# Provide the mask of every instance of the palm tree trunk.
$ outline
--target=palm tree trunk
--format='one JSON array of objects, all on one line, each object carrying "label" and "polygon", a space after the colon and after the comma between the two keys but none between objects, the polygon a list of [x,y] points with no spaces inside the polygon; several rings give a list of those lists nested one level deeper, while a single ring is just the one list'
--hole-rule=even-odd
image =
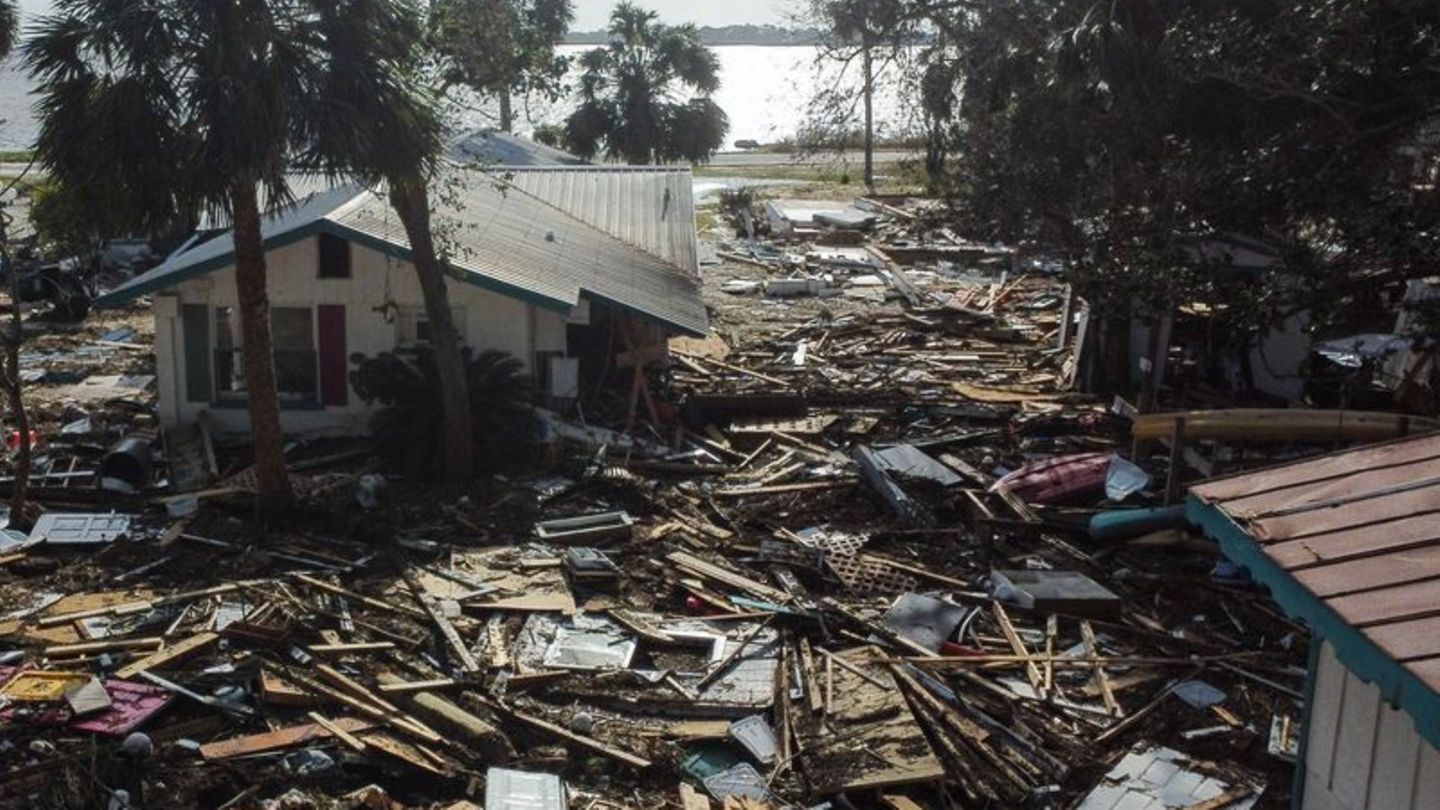
[{"label": "palm tree trunk", "polygon": [[256,183],[239,179],[230,187],[236,260],[236,283],[242,330],[244,371],[260,510],[265,515],[288,507],[291,497],[287,466],[283,454],[283,440],[271,334],[270,311],[267,290],[267,275]]},{"label": "palm tree trunk", "polygon": [[469,388],[461,347],[461,341],[452,316],[445,276],[434,247],[427,187],[423,178],[417,176],[390,178],[390,201],[402,223],[412,250],[412,260],[422,291],[440,383],[445,431],[445,460],[446,480],[453,484],[463,485],[474,476],[474,440]]},{"label": "palm tree trunk", "polygon": [[871,46],[867,40],[862,46],[862,66],[864,74],[863,96],[864,110],[864,183],[868,192],[873,193],[875,188],[874,165],[874,131],[873,104],[874,86],[873,63]]},{"label": "palm tree trunk", "polygon": [[508,133],[513,131],[514,116],[513,107],[513,101],[510,90],[507,86],[499,92],[499,101],[500,129],[504,132]]}]

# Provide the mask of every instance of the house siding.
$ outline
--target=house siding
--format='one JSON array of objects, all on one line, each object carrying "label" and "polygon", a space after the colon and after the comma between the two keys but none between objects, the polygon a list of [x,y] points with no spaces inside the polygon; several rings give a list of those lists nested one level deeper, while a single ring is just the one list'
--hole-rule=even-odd
[{"label": "house siding", "polygon": [[[401,310],[423,308],[423,297],[411,265],[359,244],[352,244],[351,277],[343,279],[319,278],[319,241],[313,237],[272,249],[267,255],[268,290],[271,307],[343,306],[346,353],[372,356],[397,347],[397,318],[387,319],[387,302]],[[477,350],[497,349],[518,357],[528,369],[533,368],[535,351],[564,351],[564,315],[540,309],[492,291],[452,280],[449,284],[450,302],[458,314],[465,344]],[[216,430],[223,433],[248,432],[248,413],[242,406],[217,407],[211,402],[189,401],[187,394],[189,365],[186,361],[187,340],[157,341],[157,362],[174,369],[171,380],[161,380],[161,415],[170,424],[194,422],[206,410]],[[283,409],[282,426],[290,434],[352,433],[364,430],[373,409],[349,387],[345,403],[305,409]],[[177,309],[195,305],[209,308],[213,322],[213,307],[238,307],[234,269],[232,265],[198,279],[183,282],[167,293],[178,294]],[[172,324],[164,324],[173,334],[181,331]],[[537,335],[542,337],[543,348],[537,348]]]},{"label": "house siding", "polygon": [[1317,662],[1305,753],[1304,791],[1298,805],[1303,810],[1432,810],[1440,806],[1440,752],[1419,736],[1409,715],[1384,703],[1376,686],[1360,680],[1339,661],[1331,644],[1323,643]]}]

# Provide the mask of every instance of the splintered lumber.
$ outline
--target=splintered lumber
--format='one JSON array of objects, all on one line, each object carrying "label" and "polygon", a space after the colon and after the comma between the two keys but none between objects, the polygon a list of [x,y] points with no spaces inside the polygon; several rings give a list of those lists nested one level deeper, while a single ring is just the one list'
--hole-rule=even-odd
[{"label": "splintered lumber", "polygon": [[409,693],[452,687],[460,684],[453,679],[445,678],[422,681],[396,681],[388,684],[383,677],[377,689],[381,692],[386,694]]},{"label": "splintered lumber", "polygon": [[396,645],[392,642],[367,642],[333,643],[311,645],[307,648],[309,652],[317,654],[342,654],[360,652],[375,652],[395,649]]},{"label": "splintered lumber", "polygon": [[791,718],[798,743],[798,755],[813,780],[816,793],[827,795],[844,791],[866,791],[894,785],[931,782],[943,778],[944,768],[936,757],[918,721],[877,649],[866,647],[835,654],[835,660],[865,671],[884,686],[877,686],[867,678],[861,678],[843,666],[833,671],[834,685],[830,712],[824,717],[806,712],[795,713]]},{"label": "splintered lumber", "polygon": [[693,787],[687,783],[680,784],[680,801],[682,806],[681,810],[711,810],[712,805],[709,798],[695,791]]},{"label": "splintered lumber", "polygon": [[621,609],[614,609],[609,611],[609,616],[619,624],[642,638],[652,642],[663,644],[675,644],[674,638],[650,622],[630,611]]},{"label": "splintered lumber", "polygon": [[40,618],[37,623],[41,627],[47,627],[70,623],[83,619],[104,616],[120,617],[148,612],[154,608],[155,602],[148,600],[139,600],[129,602],[99,607]]},{"label": "splintered lumber", "polygon": [[403,605],[398,605],[369,597],[336,585],[302,574],[296,574],[295,578],[299,581],[312,587],[334,594],[339,595],[372,608],[420,619],[428,618],[423,611]]},{"label": "splintered lumber", "polygon": [[[314,740],[327,738],[334,736],[331,730],[316,723],[308,723],[268,732],[223,740],[202,745],[199,750],[202,758],[209,761],[220,760],[289,748]],[[374,724],[367,720],[346,717],[332,721],[332,727],[352,734],[372,728]]]},{"label": "splintered lumber", "polygon": [[615,760],[641,770],[649,768],[653,763],[649,760],[631,753],[614,748],[596,739],[571,732],[565,728],[506,706],[492,703],[490,705],[502,714],[538,730],[548,733]]},{"label": "splintered lumber", "polygon": [[[1016,655],[1029,656],[1029,651],[1020,638],[1003,606],[997,601],[992,603],[996,619],[1007,641]],[[1025,665],[1026,673],[1032,687],[1037,693],[1044,694],[1044,679],[1039,669],[1033,661],[1027,661]]]},{"label": "splintered lumber", "polygon": [[370,694],[363,686],[325,665],[318,665],[316,669],[322,677],[337,686],[332,686],[291,672],[291,675],[299,685],[308,690],[342,703],[381,723],[431,743],[441,743],[444,738],[434,731],[387,702]]},{"label": "splintered lumber", "polygon": [[787,484],[781,484],[759,487],[742,487],[720,488],[713,491],[713,496],[721,498],[734,498],[826,490],[853,487],[860,479],[853,477],[846,477],[833,480]]},{"label": "splintered lumber", "polygon": [[119,650],[158,649],[163,646],[163,639],[158,637],[147,637],[145,638],[108,640],[73,644],[55,645],[45,648],[44,653],[46,657],[72,657]]},{"label": "splintered lumber", "polygon": [[132,677],[142,671],[153,669],[161,669],[201,650],[218,641],[219,634],[212,632],[203,632],[182,640],[147,657],[124,666],[115,671],[115,677],[123,679]]},{"label": "splintered lumber", "polygon": [[789,602],[791,598],[788,593],[712,564],[685,552],[673,552],[665,558],[692,575],[719,582],[737,590],[744,591],[762,599],[781,604]]},{"label": "splintered lumber", "polygon": [[479,672],[481,668],[454,626],[435,605],[413,570],[406,570],[403,576],[415,599],[439,631],[459,663],[462,671],[469,673]]},{"label": "splintered lumber", "polygon": [[363,753],[366,749],[366,744],[333,722],[313,710],[306,714],[311,720],[329,732],[343,743],[357,752]]},{"label": "splintered lumber", "polygon": [[318,705],[323,701],[268,669],[262,669],[259,678],[261,697],[265,703],[277,706],[306,707]]},{"label": "splintered lumber", "polygon": [[[1124,712],[1116,700],[1107,675],[1103,666],[1098,662],[1093,665],[1094,678],[1100,690],[1107,711],[1111,716],[1122,717]],[[1082,621],[1080,625],[1087,656],[1098,657],[1099,653],[1095,635],[1089,621]]]},{"label": "splintered lumber", "polygon": [[[457,738],[467,746],[481,753],[489,762],[506,762],[514,758],[515,754],[512,744],[500,730],[490,723],[440,695],[429,691],[402,693],[402,698],[412,710],[453,738]],[[378,677],[382,690],[387,686],[407,685],[394,675],[383,674]]]},{"label": "splintered lumber", "polygon": [[410,766],[415,767],[438,776],[449,776],[449,769],[443,766],[444,761],[422,747],[396,738],[382,731],[377,730],[360,735],[360,739],[367,745]]}]

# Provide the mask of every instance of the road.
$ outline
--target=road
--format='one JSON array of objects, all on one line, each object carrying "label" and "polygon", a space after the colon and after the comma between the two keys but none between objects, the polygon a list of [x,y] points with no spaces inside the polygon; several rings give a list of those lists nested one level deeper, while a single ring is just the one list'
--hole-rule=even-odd
[{"label": "road", "polygon": [[[854,150],[841,153],[826,152],[803,156],[787,153],[763,152],[718,152],[707,165],[711,167],[728,168],[790,166],[823,166],[837,164],[863,165],[863,151]],[[908,159],[920,159],[924,156],[919,152],[898,150],[877,150],[874,154],[875,163],[892,163]]]}]

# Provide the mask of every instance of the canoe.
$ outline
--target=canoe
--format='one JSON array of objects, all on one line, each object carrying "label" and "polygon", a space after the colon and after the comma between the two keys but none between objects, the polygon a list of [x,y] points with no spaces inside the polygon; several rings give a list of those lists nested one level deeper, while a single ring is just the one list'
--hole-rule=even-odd
[{"label": "canoe", "polygon": [[1270,409],[1231,409],[1149,414],[1136,417],[1132,426],[1133,438],[1141,440],[1165,439],[1171,437],[1176,418],[1184,418],[1184,438],[1192,440],[1215,440],[1249,442],[1274,442],[1379,441],[1414,434],[1440,430],[1440,420],[1390,413],[1341,410]]}]

